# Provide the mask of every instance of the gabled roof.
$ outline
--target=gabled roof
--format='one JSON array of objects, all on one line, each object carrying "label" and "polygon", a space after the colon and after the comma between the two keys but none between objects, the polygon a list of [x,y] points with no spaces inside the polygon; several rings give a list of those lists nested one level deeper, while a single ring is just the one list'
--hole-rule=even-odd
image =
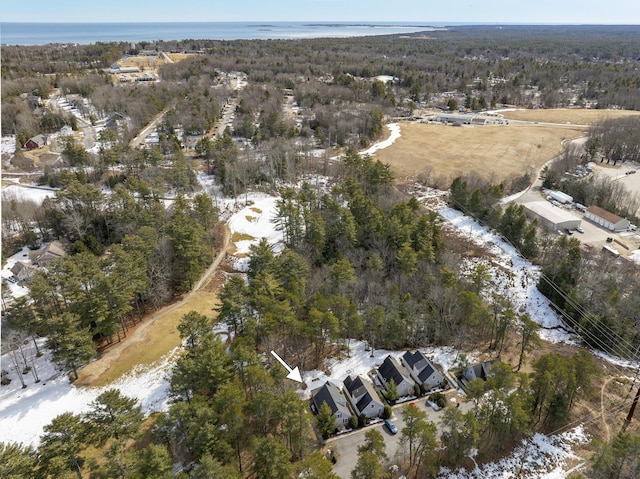
[{"label": "gabled roof", "polygon": [[31,272],[35,272],[37,269],[33,266],[31,264],[21,261],[17,261],[11,269],[10,271],[11,271],[13,275],[18,276],[23,270],[27,270]]},{"label": "gabled roof", "polygon": [[402,357],[407,365],[411,368],[413,368],[418,371],[425,367],[428,363],[427,359],[418,349],[413,353],[409,351],[405,352]]},{"label": "gabled roof", "polygon": [[325,401],[334,414],[338,412],[341,412],[350,417],[351,414],[347,406],[346,398],[338,388],[332,382],[327,381],[323,386],[313,391],[312,394],[313,400],[316,407],[318,410]]},{"label": "gabled roof", "polygon": [[378,370],[381,375],[388,383],[392,378],[396,385],[400,385],[403,381],[414,384],[409,372],[405,367],[400,365],[396,359],[389,354]]},{"label": "gabled roof", "polygon": [[37,262],[44,259],[45,260],[64,257],[66,253],[61,242],[56,240],[47,245],[43,248],[29,253],[29,256],[32,261]]},{"label": "gabled roof", "polygon": [[46,145],[47,141],[47,137],[41,134],[39,134],[29,139],[29,141],[33,141],[35,143],[40,146],[42,146]]},{"label": "gabled roof", "polygon": [[424,382],[435,372],[437,372],[433,365],[429,362],[427,362],[426,366],[422,369],[418,375],[418,379],[423,383]]},{"label": "gabled roof", "polygon": [[623,218],[602,208],[595,205],[591,205],[586,211],[590,213],[611,223],[615,224],[624,219]]},{"label": "gabled roof", "polygon": [[371,402],[375,400],[379,402],[377,394],[374,389],[372,384],[369,381],[365,380],[360,376],[353,377],[349,376],[344,381],[344,385],[349,393],[357,402],[356,406],[359,412],[363,411]]},{"label": "gabled roof", "polygon": [[476,364],[472,366],[469,366],[469,369],[472,369],[476,379],[481,379],[486,380],[490,374],[490,370],[493,364],[500,361],[500,358],[496,358],[491,360]]}]

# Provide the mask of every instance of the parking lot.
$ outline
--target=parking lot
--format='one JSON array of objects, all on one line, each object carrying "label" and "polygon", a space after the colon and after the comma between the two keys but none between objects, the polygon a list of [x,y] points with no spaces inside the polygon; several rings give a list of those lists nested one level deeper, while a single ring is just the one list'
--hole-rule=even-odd
[{"label": "parking lot", "polygon": [[[354,431],[328,440],[326,445],[338,458],[333,470],[342,479],[348,479],[357,462],[358,456],[357,450],[358,446],[364,443],[364,437],[366,432],[372,429],[378,430],[384,436],[386,447],[386,453],[392,463],[397,454],[402,454],[402,448],[400,444],[401,434],[404,424],[400,411],[407,403],[394,405],[392,420],[398,430],[398,434],[392,435],[387,428],[383,426],[383,422]],[[416,406],[427,413],[427,420],[433,422],[440,430],[440,423],[444,410],[436,411],[426,404],[426,397],[413,400]],[[466,412],[472,408],[473,404],[469,402],[460,403],[461,411]],[[448,399],[452,396],[447,394],[448,407],[456,407],[457,403],[453,403]]]}]

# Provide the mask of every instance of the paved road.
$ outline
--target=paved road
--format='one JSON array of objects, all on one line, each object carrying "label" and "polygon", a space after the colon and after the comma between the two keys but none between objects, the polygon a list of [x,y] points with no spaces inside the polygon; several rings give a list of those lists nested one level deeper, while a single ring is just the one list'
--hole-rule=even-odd
[{"label": "paved road", "polygon": [[[401,432],[405,425],[400,412],[404,404],[394,406],[392,419],[398,430],[398,434],[394,435],[390,434],[387,428],[381,423],[358,430],[355,432],[336,437],[327,441],[327,447],[335,453],[338,459],[332,471],[343,479],[350,479],[350,475],[356,464],[358,456],[356,448],[364,442],[364,437],[366,432],[372,429],[378,430],[383,435],[386,445],[386,452],[390,460],[403,452],[400,444]],[[435,423],[439,431],[443,411],[434,411],[431,407],[427,407],[425,397],[415,401],[416,406],[427,413],[427,420]],[[471,402],[467,402],[459,405],[463,412],[470,410],[473,406]]]}]

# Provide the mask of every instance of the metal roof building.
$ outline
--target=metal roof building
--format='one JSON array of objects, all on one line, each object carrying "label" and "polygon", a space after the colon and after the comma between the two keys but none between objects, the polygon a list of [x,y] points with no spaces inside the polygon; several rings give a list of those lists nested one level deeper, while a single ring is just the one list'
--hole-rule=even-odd
[{"label": "metal roof building", "polygon": [[554,231],[568,229],[574,229],[581,225],[581,219],[568,212],[545,201],[535,201],[523,205],[527,216],[532,219],[538,219],[539,222],[548,229]]}]

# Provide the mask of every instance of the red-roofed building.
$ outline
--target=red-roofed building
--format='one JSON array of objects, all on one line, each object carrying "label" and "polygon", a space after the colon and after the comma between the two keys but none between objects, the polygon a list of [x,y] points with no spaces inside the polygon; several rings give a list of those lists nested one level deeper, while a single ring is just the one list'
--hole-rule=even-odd
[{"label": "red-roofed building", "polygon": [[630,222],[627,220],[605,210],[597,206],[594,205],[589,207],[585,213],[584,218],[589,220],[608,230],[616,232],[625,231],[629,228]]}]

